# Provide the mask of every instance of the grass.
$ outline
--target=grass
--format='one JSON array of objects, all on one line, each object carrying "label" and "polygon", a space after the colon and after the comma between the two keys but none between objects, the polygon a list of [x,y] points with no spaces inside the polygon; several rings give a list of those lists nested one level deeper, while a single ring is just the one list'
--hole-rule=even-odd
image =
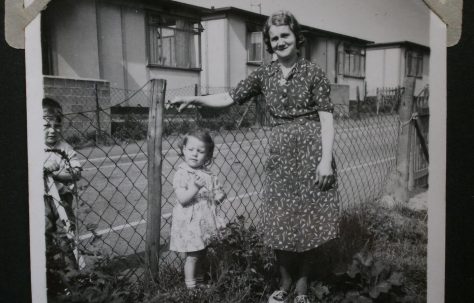
[{"label": "grass", "polygon": [[[427,217],[426,211],[415,211],[403,206],[388,208],[374,202],[353,208],[344,212],[341,222],[340,238],[321,247],[317,252],[317,260],[312,278],[310,296],[312,300],[323,302],[426,302],[426,273]],[[228,240],[212,245],[210,251],[211,263],[220,264],[218,270],[211,268],[210,288],[198,291],[189,291],[185,289],[180,269],[165,267],[161,270],[163,277],[152,302],[266,302],[268,296],[278,284],[272,252],[261,246],[256,230],[248,230],[237,222],[228,231]]]},{"label": "grass", "polygon": [[[343,211],[340,227],[340,237],[320,247],[316,252],[316,260],[311,280],[309,293],[311,300],[325,303],[342,302],[426,302],[427,211],[414,211],[404,206],[386,207],[375,201]],[[263,245],[257,230],[253,227],[247,228],[242,217],[228,226],[221,234],[219,240],[214,241],[208,249],[209,269],[208,278],[209,288],[189,291],[185,288],[182,268],[176,264],[162,264],[159,273],[159,282],[146,292],[143,287],[137,288],[140,283],[125,283],[112,274],[109,267],[106,275],[100,275],[101,287],[90,283],[90,275],[87,280],[89,285],[77,286],[69,290],[79,302],[82,293],[86,294],[88,287],[94,287],[95,298],[106,297],[107,295],[100,296],[100,290],[115,294],[119,300],[113,302],[159,302],[167,303],[180,302],[211,302],[254,303],[267,302],[268,295],[278,286],[275,262],[273,252]],[[114,289],[118,284],[122,288],[120,293]],[[74,282],[86,281],[75,276]],[[93,302],[112,302],[106,299]],[[100,273],[103,269],[97,268],[95,273]],[[74,294],[74,289],[82,291]]]}]

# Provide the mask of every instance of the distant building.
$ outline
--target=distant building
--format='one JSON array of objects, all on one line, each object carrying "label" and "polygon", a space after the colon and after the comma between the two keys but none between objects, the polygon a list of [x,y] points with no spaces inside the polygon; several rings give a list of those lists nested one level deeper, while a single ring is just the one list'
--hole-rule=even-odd
[{"label": "distant building", "polygon": [[406,76],[412,76],[416,78],[415,87],[415,96],[429,83],[429,63],[430,51],[429,47],[411,42],[407,41],[400,42],[382,43],[372,44],[367,46],[367,95],[374,96],[378,87],[392,87],[403,86],[403,82]]},{"label": "distant building", "polygon": [[[259,65],[271,59],[263,43],[262,28],[267,16],[231,7],[215,9],[209,9],[173,1],[73,0],[54,0],[49,5],[42,18],[44,75],[73,79],[106,80],[112,86],[134,91],[153,78],[166,78],[168,90],[188,87],[182,93],[189,94],[195,92],[194,87],[198,87],[197,93],[209,93],[226,90],[235,85]],[[323,67],[333,86],[333,99],[338,103],[348,104],[349,99],[355,101],[357,86],[363,95],[366,76],[366,48],[370,41],[309,27],[302,25],[307,42],[301,51],[301,55]],[[148,106],[137,99],[132,99],[122,105],[131,106]]]}]

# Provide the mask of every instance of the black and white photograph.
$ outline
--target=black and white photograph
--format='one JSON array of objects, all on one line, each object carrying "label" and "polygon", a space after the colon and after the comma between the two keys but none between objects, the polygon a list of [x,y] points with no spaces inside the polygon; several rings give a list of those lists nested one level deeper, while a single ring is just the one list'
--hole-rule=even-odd
[{"label": "black and white photograph", "polygon": [[37,190],[30,189],[30,232],[33,302],[178,302],[305,303],[328,302],[442,302],[443,289],[428,286],[444,274],[444,258],[432,269],[427,252],[435,247],[434,257],[443,257],[444,245],[444,174],[444,153],[432,145],[444,147],[442,124],[434,143],[431,119],[443,117],[446,70],[433,63],[445,61],[446,33],[442,23],[423,0],[184,0],[180,1],[52,0],[26,31],[27,83],[39,84],[39,90],[27,89],[28,127],[36,136],[28,141],[28,154],[38,156],[29,180]]}]

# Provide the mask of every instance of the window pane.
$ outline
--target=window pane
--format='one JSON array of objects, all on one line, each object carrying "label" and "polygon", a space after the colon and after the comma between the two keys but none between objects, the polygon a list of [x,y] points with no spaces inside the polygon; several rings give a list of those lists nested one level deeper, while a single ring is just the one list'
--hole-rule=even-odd
[{"label": "window pane", "polygon": [[355,76],[360,76],[360,55],[356,54],[354,57],[354,70],[352,75]]},{"label": "window pane", "polygon": [[346,53],[344,55],[344,74],[349,75],[350,73],[350,54]]},{"label": "window pane", "polygon": [[262,32],[251,32],[250,35],[249,39],[248,54],[248,61],[251,62],[259,62],[263,61],[263,39]]},{"label": "window pane", "polygon": [[365,77],[365,56],[361,56],[361,76],[364,77]]},{"label": "window pane", "polygon": [[422,55],[418,57],[417,75],[418,77],[422,77],[423,73],[423,57]]},{"label": "window pane", "polygon": [[199,23],[181,18],[159,15],[150,17],[149,30],[149,57],[150,63],[169,67],[192,68],[196,68],[200,67],[200,34],[201,28]]},{"label": "window pane", "polygon": [[407,69],[406,73],[408,76],[412,76],[412,53],[410,52],[408,52],[406,58],[406,69]]}]

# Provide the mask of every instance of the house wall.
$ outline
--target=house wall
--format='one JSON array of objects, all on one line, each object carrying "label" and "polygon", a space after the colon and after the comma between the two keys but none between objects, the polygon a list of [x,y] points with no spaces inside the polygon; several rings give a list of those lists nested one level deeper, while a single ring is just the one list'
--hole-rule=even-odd
[{"label": "house wall", "polygon": [[430,57],[429,54],[424,53],[423,58],[423,75],[421,79],[419,78],[416,79],[415,88],[415,95],[418,95],[423,88],[425,88],[428,84],[429,86],[429,61]]},{"label": "house wall", "polygon": [[312,61],[314,62],[317,63],[326,73],[328,68],[327,55],[328,42],[327,39],[322,38],[316,39],[311,39],[310,41],[306,41],[307,44],[309,44],[311,62]]},{"label": "house wall", "polygon": [[[50,76],[44,76],[44,95],[53,99],[60,103],[65,114],[63,123],[64,129],[62,136],[67,140],[75,137],[83,140],[91,135],[94,135],[98,129],[97,117],[99,118],[101,131],[110,134],[111,130],[110,101],[110,84],[106,81],[95,79],[79,79]],[[97,114],[97,103],[102,110]]]},{"label": "house wall", "polygon": [[[228,24],[226,19],[219,19],[217,20],[211,20],[203,22],[204,31],[202,34],[202,59],[203,67],[201,79],[201,84],[203,88],[202,94],[207,94],[217,92],[223,92],[223,89],[227,87],[229,82],[228,67],[228,58],[227,54],[228,46],[227,42],[228,30]],[[220,91],[215,88],[221,88]]]},{"label": "house wall", "polygon": [[349,77],[343,77],[341,81],[337,83],[340,85],[347,85],[349,88],[349,100],[357,101],[357,86],[359,89],[359,97],[362,101],[365,95],[365,86],[364,79]]},{"label": "house wall", "polygon": [[366,56],[366,71],[367,91],[367,95],[372,96],[376,95],[376,89],[382,87],[396,87],[402,84],[404,77],[405,70],[404,57],[404,51],[400,48],[385,48],[383,49],[367,49]]},{"label": "house wall", "polygon": [[235,87],[239,81],[243,79],[251,73],[255,67],[247,66],[247,51],[246,49],[247,29],[244,19],[233,17],[229,17],[229,61],[230,65],[229,74],[229,87]]},{"label": "house wall", "polygon": [[[183,88],[184,94],[189,94],[186,89],[193,86],[189,91],[194,93],[194,85],[200,82],[200,72],[195,70],[189,70],[167,69],[147,66],[147,48],[146,15],[145,11],[129,7],[124,7],[104,1],[84,0],[80,1],[68,0],[54,2],[48,9],[48,22],[50,30],[53,65],[53,75],[68,78],[84,78],[103,79],[109,81],[111,86],[133,91],[141,87],[151,78],[163,78],[167,80],[167,89]],[[122,105],[131,106],[137,105],[133,99]],[[225,65],[221,63],[215,66],[224,67]],[[124,93],[124,98],[128,95]]]},{"label": "house wall", "polygon": [[[401,47],[394,48],[367,49],[367,67],[366,74],[368,95],[372,96],[376,95],[376,89],[380,87],[392,87],[403,86],[406,72],[406,62],[405,57],[406,49]],[[423,56],[423,74],[421,78],[415,78],[415,89],[414,94],[417,95],[429,82],[429,54],[425,53]]]},{"label": "house wall", "polygon": [[106,2],[101,2],[98,5],[97,17],[98,22],[99,36],[100,78],[107,79],[113,87],[124,87],[125,79],[124,81],[125,75],[124,71],[122,29],[121,24],[122,16],[119,8]]},{"label": "house wall", "polygon": [[48,27],[50,31],[51,43],[50,43],[54,74],[66,77],[77,78],[79,77],[100,79],[98,50],[97,27],[96,20],[95,1],[91,0],[78,1],[72,0],[55,1],[48,9]]},{"label": "house wall", "polygon": [[[125,82],[123,86],[131,90],[136,90],[147,82],[149,78],[147,72],[147,59],[146,50],[147,46],[146,35],[146,28],[145,24],[146,16],[144,11],[130,8],[121,8],[122,18],[122,32],[124,44],[123,48],[125,75]],[[169,86],[173,86],[171,82]]]}]

